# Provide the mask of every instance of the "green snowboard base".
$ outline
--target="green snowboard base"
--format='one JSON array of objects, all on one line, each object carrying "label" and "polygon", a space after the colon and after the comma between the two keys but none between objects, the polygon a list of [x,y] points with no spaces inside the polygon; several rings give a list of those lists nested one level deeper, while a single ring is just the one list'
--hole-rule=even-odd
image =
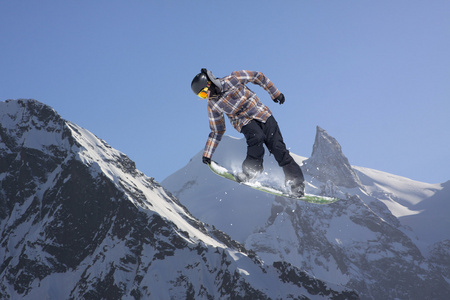
[{"label": "green snowboard base", "polygon": [[224,167],[213,161],[208,166],[217,175],[222,177],[236,182],[243,185],[248,186],[254,189],[271,194],[278,196],[283,197],[294,199],[317,204],[327,204],[335,202],[340,199],[337,198],[307,194],[302,197],[296,197],[280,190],[275,188],[263,185],[257,182],[239,182],[234,175],[229,170]]}]

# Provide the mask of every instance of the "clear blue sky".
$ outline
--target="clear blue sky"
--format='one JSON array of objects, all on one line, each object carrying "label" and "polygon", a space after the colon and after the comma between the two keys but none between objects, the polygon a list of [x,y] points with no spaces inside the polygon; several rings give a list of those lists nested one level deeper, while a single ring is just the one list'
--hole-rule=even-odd
[{"label": "clear blue sky", "polygon": [[[311,154],[317,124],[337,139],[351,164],[380,170],[430,183],[444,182],[450,178],[450,0],[419,1],[109,1],[0,1],[0,100],[24,98],[33,98],[51,106],[65,118],[89,130],[133,159],[140,170],[160,181],[186,164],[193,155],[203,149],[209,129],[205,102],[200,101],[190,90],[190,81],[204,66],[220,77],[239,69],[258,70],[266,74],[286,96],[286,104],[279,106],[272,102],[266,92],[258,87],[254,88],[261,100],[270,107],[279,123],[286,143],[292,152],[307,157]],[[228,124],[227,135],[242,137]]]}]

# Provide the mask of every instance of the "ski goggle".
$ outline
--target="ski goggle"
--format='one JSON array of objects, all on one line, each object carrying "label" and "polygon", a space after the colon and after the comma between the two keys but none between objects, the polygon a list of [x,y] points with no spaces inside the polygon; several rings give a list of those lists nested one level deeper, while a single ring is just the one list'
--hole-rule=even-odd
[{"label": "ski goggle", "polygon": [[197,94],[200,98],[205,99],[207,98],[207,96],[211,82],[208,82],[206,87],[204,88]]}]

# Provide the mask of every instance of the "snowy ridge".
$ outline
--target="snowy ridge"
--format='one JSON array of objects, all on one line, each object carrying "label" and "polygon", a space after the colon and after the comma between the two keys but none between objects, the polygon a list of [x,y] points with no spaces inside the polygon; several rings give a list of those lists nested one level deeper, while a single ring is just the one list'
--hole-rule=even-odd
[{"label": "snowy ridge", "polygon": [[254,254],[222,232],[198,220],[173,196],[152,179],[141,173],[127,156],[111,147],[88,131],[63,119],[51,108],[35,100],[9,100],[0,104],[0,299],[223,299],[237,298],[258,299],[304,299],[357,299],[357,294],[335,284],[328,284],[285,262],[265,264]]},{"label": "snowy ridge", "polygon": [[[142,173],[134,169],[134,163],[127,158],[124,154],[112,148],[104,142],[88,131],[72,123],[67,122],[72,132],[72,135],[79,144],[78,155],[78,159],[84,164],[91,166],[91,170],[96,173],[106,175],[118,188],[122,189],[127,193],[128,199],[137,206],[147,210],[153,211],[159,215],[175,223],[179,229],[188,232],[190,237],[196,238],[212,246],[224,248],[227,246],[194,228],[184,219],[187,218],[194,222],[194,218],[189,213],[167,194],[163,188],[154,186],[153,180]],[[126,168],[121,164],[113,163],[119,160],[126,160]],[[142,193],[139,197],[135,197],[135,191]],[[168,201],[162,201],[159,199],[171,199]],[[193,244],[199,241],[194,239]]]}]

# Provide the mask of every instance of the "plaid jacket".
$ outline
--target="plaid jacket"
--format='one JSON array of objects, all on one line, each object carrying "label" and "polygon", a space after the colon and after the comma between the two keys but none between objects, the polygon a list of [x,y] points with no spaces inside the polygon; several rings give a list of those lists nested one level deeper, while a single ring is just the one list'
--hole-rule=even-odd
[{"label": "plaid jacket", "polygon": [[245,85],[249,82],[259,85],[267,91],[273,100],[281,94],[281,93],[265,75],[260,72],[258,72],[243,70],[245,71],[236,71],[223,78],[219,79],[221,92],[218,96],[208,98],[208,112],[211,131],[208,137],[204,151],[203,156],[211,158],[223,135],[226,129],[225,125],[224,114],[227,115],[232,125],[238,132],[253,119],[265,122],[272,114],[268,107],[261,103],[255,93]]}]

